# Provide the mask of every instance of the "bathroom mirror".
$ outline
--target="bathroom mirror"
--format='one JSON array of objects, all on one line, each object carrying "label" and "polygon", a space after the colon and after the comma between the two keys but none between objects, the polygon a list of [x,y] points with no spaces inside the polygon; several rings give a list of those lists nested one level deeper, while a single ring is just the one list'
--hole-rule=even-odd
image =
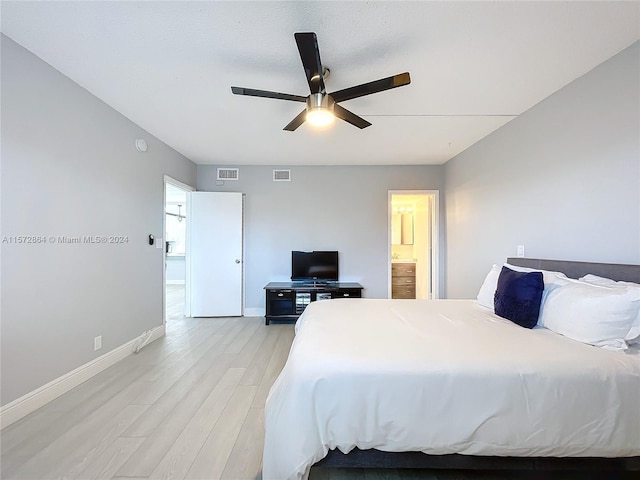
[{"label": "bathroom mirror", "polygon": [[401,244],[406,245],[413,245],[414,241],[413,215],[414,214],[401,214]]},{"label": "bathroom mirror", "polygon": [[394,213],[392,216],[392,245],[412,245],[414,242],[413,213]]}]

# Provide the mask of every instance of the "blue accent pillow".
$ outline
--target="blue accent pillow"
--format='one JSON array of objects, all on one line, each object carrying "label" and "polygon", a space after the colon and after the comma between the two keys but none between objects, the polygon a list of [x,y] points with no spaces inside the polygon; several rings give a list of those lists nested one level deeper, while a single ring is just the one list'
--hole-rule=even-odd
[{"label": "blue accent pillow", "polygon": [[496,291],[494,295],[494,309],[496,314],[526,328],[532,328],[537,324],[544,287],[543,276],[542,272],[518,272],[503,266],[499,276]]}]

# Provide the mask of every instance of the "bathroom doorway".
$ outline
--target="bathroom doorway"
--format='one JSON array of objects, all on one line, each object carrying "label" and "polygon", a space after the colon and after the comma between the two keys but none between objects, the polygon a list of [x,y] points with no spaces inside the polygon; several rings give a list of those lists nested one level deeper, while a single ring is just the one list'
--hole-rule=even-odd
[{"label": "bathroom doorway", "polygon": [[164,317],[165,322],[181,320],[185,316],[186,278],[186,261],[187,255],[186,240],[187,210],[188,197],[194,188],[165,175],[164,180],[164,219],[163,223],[164,237],[163,247],[164,271],[163,275],[164,281],[163,295]]},{"label": "bathroom doorway", "polygon": [[388,201],[388,298],[423,299],[431,299],[438,298],[438,216],[439,192],[428,190],[389,190]]}]

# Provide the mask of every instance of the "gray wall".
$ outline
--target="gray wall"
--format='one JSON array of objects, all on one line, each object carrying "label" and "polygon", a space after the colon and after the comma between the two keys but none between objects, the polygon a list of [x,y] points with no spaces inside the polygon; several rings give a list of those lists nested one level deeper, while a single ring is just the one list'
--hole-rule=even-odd
[{"label": "gray wall", "polygon": [[216,166],[198,166],[198,191],[236,191],[245,193],[245,262],[246,308],[264,309],[264,285],[270,281],[287,281],[291,277],[291,250],[339,250],[340,281],[356,281],[363,284],[365,297],[387,298],[388,252],[388,190],[440,190],[442,186],[442,166],[302,166],[280,167],[291,169],[292,182],[273,182],[272,175],[273,166],[239,166],[239,181],[226,181],[222,186],[216,185]]},{"label": "gray wall", "polygon": [[[163,173],[195,186],[196,168],[194,164],[165,145],[48,65],[3,35],[1,41],[2,144],[1,148],[2,236],[32,235],[36,236],[121,235],[129,237],[126,244],[22,244],[2,243],[1,291],[2,303],[1,376],[3,405],[133,339],[145,331],[162,324],[162,250],[147,245],[148,233],[163,237]],[[149,145],[147,153],[138,153],[133,146],[136,138],[145,138]],[[94,353],[93,338],[103,336],[103,349]]]},{"label": "gray wall", "polygon": [[639,68],[640,44],[636,43],[543,101],[447,163],[445,169],[447,252],[447,297],[475,297],[483,279],[492,264],[504,261],[507,256],[515,256],[517,244],[525,244],[527,257],[622,263],[640,263],[640,72]]}]

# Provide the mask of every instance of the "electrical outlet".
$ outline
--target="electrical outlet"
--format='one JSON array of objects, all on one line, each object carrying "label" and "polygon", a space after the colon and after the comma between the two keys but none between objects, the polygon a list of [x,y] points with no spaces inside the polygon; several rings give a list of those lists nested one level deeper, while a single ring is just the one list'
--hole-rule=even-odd
[{"label": "electrical outlet", "polygon": [[517,245],[517,257],[525,257],[525,246],[523,245]]},{"label": "electrical outlet", "polygon": [[98,336],[94,338],[94,351],[96,351],[102,348],[102,336]]}]

